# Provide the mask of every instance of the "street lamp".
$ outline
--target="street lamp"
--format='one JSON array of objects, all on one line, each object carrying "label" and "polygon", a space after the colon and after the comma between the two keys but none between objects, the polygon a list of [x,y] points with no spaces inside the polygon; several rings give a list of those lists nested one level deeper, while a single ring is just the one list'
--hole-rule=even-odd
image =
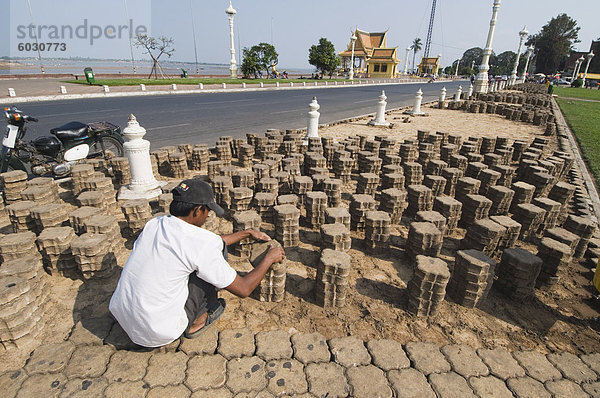
[{"label": "street lamp", "polygon": [[511,86],[515,84],[517,79],[517,71],[521,53],[523,44],[529,32],[527,30],[525,26],[522,31],[519,32],[520,39],[517,54],[512,73],[510,77],[509,84]]},{"label": "street lamp", "polygon": [[351,37],[351,47],[352,45],[351,52],[351,62],[349,76],[349,80],[353,80],[354,76],[354,59],[355,43],[357,39],[357,38],[354,32]]},{"label": "street lamp", "polygon": [[580,60],[578,59],[576,59],[574,66],[574,68],[572,76],[571,82],[574,82],[576,78],[577,72],[578,66],[579,68]]},{"label": "street lamp", "polygon": [[525,67],[521,76],[521,82],[524,83],[526,78],[530,60],[532,55],[533,55],[534,48],[535,47],[531,46],[529,47],[528,48],[526,53],[527,57],[527,58]]},{"label": "street lamp", "polygon": [[479,72],[476,78],[475,83],[475,93],[483,93],[487,92],[489,85],[488,79],[489,61],[490,56],[492,52],[492,45],[498,11],[502,0],[494,0],[492,16],[490,22],[490,26],[487,39],[486,46],[483,52],[482,62],[479,68]]},{"label": "street lamp", "polygon": [[411,48],[409,47],[407,47],[406,50],[405,62],[404,71],[403,70],[404,75],[407,75],[408,73],[408,60],[409,54],[411,50]]},{"label": "street lamp", "polygon": [[457,77],[459,67],[461,59],[460,58],[457,62],[457,64],[454,76]]},{"label": "street lamp", "polygon": [[234,17],[237,12],[233,7],[230,0],[229,5],[225,12],[228,16],[229,21],[230,33],[230,52],[231,56],[230,63],[230,78],[237,78],[237,69],[235,57],[234,34],[233,25]]},{"label": "street lamp", "polygon": [[585,86],[589,65],[592,59],[595,55],[592,50],[591,52],[586,55],[587,61],[587,62],[584,74],[583,81],[583,86]]},{"label": "street lamp", "polygon": [[575,75],[575,79],[577,79],[580,72],[581,67],[585,59],[582,55],[578,60],[577,70]]}]

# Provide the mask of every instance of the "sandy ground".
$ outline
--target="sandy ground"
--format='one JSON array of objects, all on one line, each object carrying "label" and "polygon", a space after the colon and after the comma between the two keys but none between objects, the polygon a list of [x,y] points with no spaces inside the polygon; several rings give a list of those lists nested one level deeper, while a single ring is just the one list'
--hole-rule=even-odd
[{"label": "sandy ground", "polygon": [[[227,310],[216,325],[221,329],[247,327],[255,331],[277,329],[321,333],[328,338],[351,335],[361,338],[391,338],[403,343],[411,341],[431,341],[438,344],[461,343],[474,347],[505,347],[509,349],[530,349],[542,352],[565,351],[576,353],[600,352],[599,321],[600,304],[594,298],[597,293],[591,284],[592,274],[590,269],[574,263],[561,276],[561,281],[550,290],[536,290],[536,297],[526,301],[513,302],[494,290],[480,308],[469,309],[445,300],[438,315],[428,318],[418,318],[408,314],[406,286],[412,275],[413,264],[403,255],[410,219],[404,218],[401,224],[393,229],[390,248],[371,255],[365,255],[362,246],[363,233],[352,232],[352,268],[349,279],[351,288],[345,307],[325,309],[315,304],[313,289],[319,255],[319,232],[305,227],[301,228],[300,247],[286,249],[287,267],[286,297],[281,303],[263,303],[254,298],[240,299],[225,291],[220,294],[227,299]],[[403,116],[398,111],[387,118],[396,124],[392,129],[368,127],[365,120],[324,128],[321,135],[339,138],[359,133],[373,135],[388,133],[400,139],[415,138],[417,129],[447,131],[451,134],[505,136],[514,139],[532,138],[542,133],[539,127],[509,121],[497,115],[475,114],[426,108],[428,117],[410,117],[411,123],[402,123]],[[106,316],[108,312],[108,302],[118,279],[118,273],[112,279],[101,282],[85,282],[59,277],[48,277],[53,290],[43,337],[36,343],[60,341],[67,338],[74,323],[83,318]],[[0,371],[21,367],[34,347],[0,353]],[[445,239],[441,257],[451,263],[464,231],[460,230],[456,235]],[[232,222],[215,220],[211,224],[216,233],[232,232]],[[230,254],[230,262],[240,272],[251,270],[249,263]],[[263,229],[272,235],[273,226],[263,222]],[[5,226],[0,232],[6,233],[8,220],[4,217],[0,222]],[[535,252],[535,245],[521,245]],[[349,197],[347,189],[343,197],[347,205]]]}]

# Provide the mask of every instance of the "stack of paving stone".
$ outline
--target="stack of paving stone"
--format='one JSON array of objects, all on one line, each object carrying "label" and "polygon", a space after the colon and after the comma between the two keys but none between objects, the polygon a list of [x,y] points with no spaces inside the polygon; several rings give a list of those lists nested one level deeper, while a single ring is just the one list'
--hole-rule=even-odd
[{"label": "stack of paving stone", "polygon": [[372,196],[363,194],[353,194],[351,198],[350,206],[349,206],[351,217],[351,229],[361,232],[364,231],[365,225],[366,214],[370,211],[375,210],[376,202]]},{"label": "stack of paving stone", "polygon": [[170,205],[173,199],[173,197],[172,193],[164,193],[158,196],[158,206],[159,212],[165,213],[169,213],[170,209]]},{"label": "stack of paving stone", "polygon": [[229,142],[225,141],[217,141],[215,149],[216,151],[217,159],[223,162],[228,165],[230,165],[232,161],[232,159],[231,146]]},{"label": "stack of paving stone", "polygon": [[374,196],[380,181],[379,175],[372,173],[360,173],[358,177],[357,188],[356,192],[360,194],[365,194],[369,195]]},{"label": "stack of paving stone", "polygon": [[406,202],[407,192],[396,188],[390,188],[382,191],[379,200],[380,204],[379,209],[388,213],[391,219],[391,224],[400,224],[403,213],[406,206]]},{"label": "stack of paving stone", "polygon": [[351,257],[346,253],[329,249],[324,249],[321,254],[317,268],[315,295],[317,303],[325,307],[341,307],[345,304],[349,282],[349,277],[351,262]]},{"label": "stack of paving stone", "polygon": [[522,226],[520,224],[509,217],[504,215],[496,215],[490,217],[491,220],[505,228],[507,230],[504,234],[500,239],[498,243],[498,252],[500,252],[507,248],[515,247],[517,241],[519,237]]},{"label": "stack of paving stone", "polygon": [[253,197],[253,193],[252,189],[244,187],[237,187],[235,188],[230,188],[230,199],[231,203],[230,210],[234,212],[239,212],[248,210],[252,201]]},{"label": "stack of paving stone", "polygon": [[479,193],[484,196],[488,194],[489,189],[497,184],[501,176],[499,172],[489,169],[485,169],[480,173],[478,178],[481,182]]},{"label": "stack of paving stone", "polygon": [[463,177],[458,179],[456,186],[455,193],[455,198],[460,201],[464,203],[466,196],[472,194],[476,195],[478,194],[481,182],[479,180],[469,177]]},{"label": "stack of paving stone", "polygon": [[478,250],[490,257],[494,257],[496,251],[498,247],[500,239],[502,239],[506,232],[506,228],[490,219],[482,219],[474,222],[467,227],[467,231],[464,238],[461,243],[461,247],[465,249],[473,249]]},{"label": "stack of paving stone", "polygon": [[533,204],[545,210],[546,212],[544,219],[538,230],[538,236],[543,235],[546,230],[553,228],[557,225],[558,220],[561,210],[561,205],[560,203],[545,197],[538,198],[537,197],[533,199]]},{"label": "stack of paving stone", "polygon": [[300,207],[304,206],[305,198],[308,192],[312,191],[313,185],[313,181],[310,177],[306,176],[298,176],[294,178],[293,185],[293,193],[298,196]]},{"label": "stack of paving stone", "polygon": [[225,209],[229,208],[231,203],[230,194],[230,190],[233,186],[232,178],[228,176],[216,176],[211,180],[214,193],[216,203]]},{"label": "stack of paving stone", "polygon": [[[285,294],[286,274],[287,264],[285,259],[281,262],[275,263],[270,267],[257,288],[258,292],[259,300],[265,302],[281,302],[284,298]],[[250,250],[249,260],[253,267],[257,267],[267,254],[271,247],[282,247],[277,241],[272,240],[267,243],[259,243],[257,242],[251,245]]]},{"label": "stack of paving stone", "polygon": [[545,172],[540,171],[536,172],[527,174],[525,180],[531,184],[535,187],[534,196],[542,197],[543,196],[547,196],[555,182],[555,178],[552,174]]},{"label": "stack of paving stone", "polygon": [[526,241],[530,240],[536,237],[540,227],[544,220],[546,214],[545,210],[530,203],[526,203],[524,204],[519,204],[513,212],[513,219],[522,225],[520,236],[520,239]]},{"label": "stack of paving stone", "polygon": [[[91,206],[98,207],[109,210],[115,209],[117,205],[116,200],[116,193],[112,181],[109,177],[101,176],[97,176],[83,181],[82,185],[84,189],[84,192],[80,194],[77,198],[80,202],[82,206]],[[90,192],[98,192],[101,194],[98,200],[98,195],[90,194]]]},{"label": "stack of paving stone", "polygon": [[486,197],[492,201],[492,205],[490,209],[490,215],[506,215],[510,209],[511,205],[514,195],[514,191],[504,186],[497,185],[489,188]]},{"label": "stack of paving stone", "polygon": [[278,205],[273,208],[274,212],[275,235],[275,239],[281,243],[283,247],[294,247],[299,245],[299,228],[300,210],[294,206],[289,204],[287,205]]},{"label": "stack of paving stone", "polygon": [[351,217],[349,211],[344,207],[328,207],[325,211],[325,224],[333,224],[337,223],[342,224],[349,230],[351,225]]},{"label": "stack of paving stone", "polygon": [[450,278],[450,273],[447,265],[443,260],[419,254],[416,258],[416,265],[413,277],[409,282],[407,287],[408,297],[408,311],[413,314],[419,316],[433,316],[438,312],[446,294],[446,287]]},{"label": "stack of paving stone", "polygon": [[207,173],[208,179],[212,181],[215,177],[220,175],[220,168],[225,166],[225,164],[219,160],[212,160],[207,163]]},{"label": "stack of paving stone", "polygon": [[45,313],[48,301],[50,290],[43,277],[42,264],[39,258],[30,256],[26,256],[4,263],[0,269],[0,346],[7,350],[18,348],[19,349],[30,345],[37,340],[45,325]]},{"label": "stack of paving stone", "polygon": [[343,223],[335,223],[331,224],[323,224],[320,229],[321,235],[321,249],[329,249],[343,252],[347,252],[351,247],[351,239],[350,230]]},{"label": "stack of paving stone", "polygon": [[507,187],[511,187],[513,182],[515,169],[513,167],[506,165],[498,165],[491,168],[496,172],[500,173],[500,177],[495,185],[499,185]]},{"label": "stack of paving stone", "polygon": [[529,146],[529,142],[524,141],[520,140],[515,140],[512,145],[513,150],[514,148],[512,159],[512,161],[520,162],[522,154],[526,151]]},{"label": "stack of paving stone", "polygon": [[23,200],[34,201],[39,204],[44,204],[55,203],[59,201],[58,186],[52,178],[38,177],[27,182],[27,188],[21,192],[21,199]]},{"label": "stack of paving stone", "polygon": [[31,216],[36,224],[38,233],[46,228],[59,227],[68,221],[68,209],[63,203],[52,203],[37,206],[31,209]]},{"label": "stack of paving stone", "polygon": [[254,147],[248,144],[241,144],[238,149],[238,157],[239,165],[244,168],[248,168],[252,166],[254,156],[255,152]]},{"label": "stack of paving stone", "polygon": [[184,153],[186,158],[188,170],[192,165],[192,156],[194,145],[192,144],[179,144],[177,148],[178,148],[178,151]]},{"label": "stack of paving stone", "polygon": [[358,168],[360,173],[370,173],[379,174],[383,163],[381,158],[374,156],[371,152],[363,151],[359,152],[358,163]]},{"label": "stack of paving stone", "polygon": [[[0,182],[1,182],[4,194],[4,199],[7,205],[21,200],[21,192],[26,189],[26,184],[28,177],[27,172],[19,170],[14,170],[0,174]],[[92,172],[93,174],[93,167]]]},{"label": "stack of paving stone", "polygon": [[486,154],[490,153],[494,151],[496,147],[496,137],[483,137],[482,140],[481,144],[480,153],[485,154]]},{"label": "stack of paving stone", "polygon": [[580,238],[573,253],[573,257],[578,260],[580,260],[586,252],[589,242],[596,230],[596,223],[589,218],[571,215],[569,215],[563,225],[566,230],[574,234]]},{"label": "stack of paving stone", "polygon": [[534,287],[542,265],[542,260],[527,250],[520,248],[508,248],[503,251],[501,260],[496,270],[497,279],[493,285],[506,295],[514,300],[522,300],[535,294]]},{"label": "stack of paving stone", "polygon": [[423,180],[422,165],[416,162],[408,162],[403,165],[404,166],[405,186],[407,187],[411,185],[417,185],[422,183]]},{"label": "stack of paving stone", "polygon": [[328,178],[323,181],[322,186],[323,190],[327,196],[327,203],[328,207],[338,207],[342,202],[342,181],[338,179],[332,179]]},{"label": "stack of paving stone", "polygon": [[71,243],[76,236],[74,229],[68,226],[63,227],[53,227],[44,229],[37,238],[36,242],[38,249],[42,256],[44,266],[47,272],[51,274],[67,275],[71,274],[73,270],[77,268],[74,258],[71,251]]},{"label": "stack of paving stone", "polygon": [[464,172],[465,172],[468,164],[468,159],[464,156],[459,154],[455,154],[450,156],[449,165],[452,168],[457,168]]},{"label": "stack of paving stone", "polygon": [[572,258],[572,252],[570,247],[564,243],[555,240],[548,237],[543,237],[538,245],[538,251],[537,255],[542,261],[541,271],[536,281],[536,287],[555,285],[560,279],[559,273],[567,268]]},{"label": "stack of paving stone", "polygon": [[253,203],[253,207],[258,213],[261,217],[263,221],[271,223],[273,220],[273,207],[277,199],[277,195],[271,192],[259,192],[254,195]]},{"label": "stack of paving stone", "polygon": [[309,225],[313,228],[319,228],[325,221],[325,210],[327,207],[327,196],[324,192],[314,191],[310,191],[312,192],[307,192],[305,200],[306,214],[306,220]]},{"label": "stack of paving stone", "polygon": [[134,200],[129,200],[121,204],[122,211],[125,216],[130,232],[134,235],[138,234],[143,228],[148,220],[152,218],[152,211],[149,202],[144,199],[138,199]]},{"label": "stack of paving stone", "polygon": [[451,144],[446,144],[441,146],[440,153],[440,159],[448,164],[452,155],[457,155],[459,149],[457,145]]},{"label": "stack of paving stone", "polygon": [[433,194],[431,189],[424,185],[409,185],[407,198],[408,198],[408,205],[406,211],[409,216],[414,217],[418,211],[425,211],[432,210],[433,206]]},{"label": "stack of paving stone", "polygon": [[187,159],[185,153],[179,152],[175,152],[170,154],[169,155],[169,160],[171,176],[175,178],[180,180],[185,179],[188,169]]},{"label": "stack of paving stone", "polygon": [[117,265],[117,261],[115,255],[112,251],[110,237],[104,234],[98,234],[86,233],[75,238],[71,244],[71,250],[77,265],[82,274],[85,279],[105,278],[110,276]]},{"label": "stack of paving stone", "polygon": [[315,152],[321,154],[323,153],[323,147],[321,139],[321,137],[309,137],[308,140],[308,148],[307,148],[309,152]]},{"label": "stack of paving stone", "polygon": [[[493,169],[493,168],[504,164],[504,156],[500,154],[496,153],[486,153],[484,156],[484,162],[488,167]],[[500,151],[500,148],[496,150]]]},{"label": "stack of paving stone", "polygon": [[576,186],[562,181],[554,185],[548,195],[548,198],[560,203],[561,203],[561,210],[558,221],[563,223],[567,216],[568,206],[569,202],[573,196]]},{"label": "stack of paving stone", "polygon": [[237,173],[238,169],[236,166],[228,165],[224,165],[220,167],[219,171],[219,175],[224,176],[232,177],[233,175]]},{"label": "stack of paving stone", "polygon": [[25,256],[33,256],[41,258],[41,256],[35,244],[36,236],[33,232],[28,231],[26,232],[22,232],[5,235],[0,238],[0,264],[4,263],[10,260],[21,258]]},{"label": "stack of paving stone", "polygon": [[232,182],[234,187],[243,187],[247,188],[254,189],[255,183],[254,178],[254,174],[251,170],[237,169],[235,173],[231,176],[232,178]]},{"label": "stack of paving stone", "polygon": [[129,160],[125,157],[115,157],[110,159],[110,165],[112,169],[114,178],[117,185],[125,185],[131,183],[131,173],[129,164]]},{"label": "stack of paving stone", "polygon": [[73,194],[77,195],[82,192],[85,188],[83,184],[86,180],[93,178],[94,174],[94,167],[90,164],[81,163],[73,166],[71,172],[72,181],[73,187]]},{"label": "stack of paving stone", "polygon": [[423,184],[424,185],[431,189],[433,197],[443,196],[446,186],[446,180],[444,177],[436,175],[426,175],[424,179]]},{"label": "stack of paving stone", "polygon": [[124,245],[124,241],[121,235],[121,231],[117,220],[113,215],[98,214],[91,217],[85,221],[86,231],[93,234],[103,234],[107,236],[110,244],[110,250],[114,255],[119,265],[124,265],[123,259],[126,258],[126,249]]},{"label": "stack of paving stone", "polygon": [[421,222],[429,222],[433,224],[441,231],[443,236],[446,236],[446,218],[440,213],[436,211],[421,211],[416,214],[416,220],[414,221]]},{"label": "stack of paving stone", "polygon": [[311,152],[306,152],[304,159],[304,164],[305,174],[308,175],[314,174],[313,169],[320,169],[327,168],[327,159],[321,154],[317,152]]},{"label": "stack of paving stone", "polygon": [[513,198],[510,209],[513,214],[516,210],[518,205],[531,203],[534,193],[535,187],[522,181],[518,181],[513,184],[511,188],[514,192]]},{"label": "stack of paving stone", "polygon": [[277,203],[278,205],[287,204],[291,204],[295,206],[299,205],[298,204],[298,198],[296,195],[290,194],[286,194],[288,195],[280,195],[275,199],[277,199]]},{"label": "stack of paving stone", "polygon": [[429,161],[426,168],[428,174],[430,175],[441,176],[444,169],[448,168],[448,164],[445,161],[437,159],[432,159],[434,160]]},{"label": "stack of paving stone", "polygon": [[465,173],[465,177],[470,177],[475,179],[479,179],[479,176],[483,170],[487,169],[489,167],[485,164],[480,162],[469,162],[467,166]]},{"label": "stack of paving stone", "polygon": [[433,210],[439,213],[446,218],[446,228],[445,232],[446,236],[453,234],[457,228],[462,215],[462,203],[455,199],[448,196],[442,196],[434,199],[434,203]]},{"label": "stack of paving stone", "polygon": [[364,241],[366,249],[371,252],[379,248],[384,248],[388,246],[391,230],[391,219],[388,213],[384,211],[371,211],[366,214],[365,225],[365,237]]},{"label": "stack of paving stone", "polygon": [[[249,229],[260,230],[262,220],[259,214],[254,211],[243,211],[237,212],[233,215],[233,232],[244,231]],[[249,258],[252,251],[252,244],[256,241],[251,237],[242,240],[234,246],[234,253],[241,258]]]},{"label": "stack of paving stone", "polygon": [[468,308],[474,308],[486,298],[492,286],[495,274],[496,262],[482,252],[477,250],[459,250],[456,253],[452,277],[449,282],[447,288],[448,295],[457,303]]},{"label": "stack of paving stone", "polygon": [[163,148],[161,148],[150,152],[155,157],[158,167],[158,171],[160,175],[166,176],[170,175],[169,152],[169,151]]},{"label": "stack of paving stone", "polygon": [[410,143],[406,143],[406,140],[405,143],[401,144],[400,147],[400,153],[399,153],[403,163],[408,163],[415,162],[418,158],[418,149],[414,144]]},{"label": "stack of paving stone", "polygon": [[75,210],[69,214],[69,222],[71,226],[74,230],[76,234],[80,235],[86,232],[85,224],[87,220],[93,216],[102,212],[100,208],[88,206],[82,206]]},{"label": "stack of paving stone", "polygon": [[301,174],[300,164],[299,159],[298,159],[294,157],[288,157],[283,159],[282,160],[282,167],[283,171],[285,171],[289,173],[291,180],[293,180],[296,176],[300,176]]},{"label": "stack of paving stone", "polygon": [[391,188],[402,189],[402,191],[405,187],[405,180],[402,169],[399,169],[397,172],[385,174],[382,175],[381,182],[382,189],[387,189]]},{"label": "stack of paving stone", "polygon": [[463,172],[460,168],[451,167],[443,170],[441,175],[446,179],[446,183],[444,191],[446,195],[454,197],[457,184],[459,179],[463,177]]},{"label": "stack of paving stone", "polygon": [[461,220],[461,224],[464,226],[469,226],[474,222],[478,220],[485,219],[489,217],[489,213],[492,206],[492,201],[484,196],[480,195],[470,194],[463,197],[461,201],[463,205],[463,208]]},{"label": "stack of paving stone", "polygon": [[14,232],[35,231],[37,230],[37,225],[31,214],[31,210],[35,209],[38,205],[37,203],[29,201],[18,201],[7,206],[5,209],[9,217]]},{"label": "stack of paving stone", "polygon": [[443,234],[433,223],[427,222],[413,222],[410,224],[406,247],[406,253],[408,257],[414,260],[416,256],[421,255],[433,257],[438,257],[442,248],[443,240]]},{"label": "stack of paving stone", "polygon": [[287,194],[291,192],[290,173],[287,171],[285,171],[281,170],[283,171],[276,171],[272,173],[272,178],[276,179],[278,182],[278,194]]}]

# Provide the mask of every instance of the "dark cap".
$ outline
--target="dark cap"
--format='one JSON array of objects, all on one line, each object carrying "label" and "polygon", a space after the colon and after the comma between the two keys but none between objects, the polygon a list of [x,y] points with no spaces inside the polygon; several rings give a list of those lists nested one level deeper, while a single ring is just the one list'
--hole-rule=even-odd
[{"label": "dark cap", "polygon": [[183,181],[176,187],[172,191],[173,197],[173,201],[183,202],[198,205],[205,205],[215,212],[217,216],[221,217],[224,213],[224,209],[215,202],[213,190],[211,186],[207,183],[198,179],[188,179]]}]

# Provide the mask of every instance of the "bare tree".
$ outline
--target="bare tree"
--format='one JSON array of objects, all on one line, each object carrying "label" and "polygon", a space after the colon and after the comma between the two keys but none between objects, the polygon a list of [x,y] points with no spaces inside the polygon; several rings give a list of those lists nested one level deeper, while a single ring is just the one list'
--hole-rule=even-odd
[{"label": "bare tree", "polygon": [[156,38],[143,34],[139,34],[136,39],[135,46],[138,47],[143,47],[153,60],[153,66],[148,78],[150,78],[154,73],[155,79],[158,79],[159,72],[162,79],[166,76],[160,63],[159,60],[162,55],[166,55],[170,58],[176,49],[172,48],[174,41],[174,39],[163,36]]}]

